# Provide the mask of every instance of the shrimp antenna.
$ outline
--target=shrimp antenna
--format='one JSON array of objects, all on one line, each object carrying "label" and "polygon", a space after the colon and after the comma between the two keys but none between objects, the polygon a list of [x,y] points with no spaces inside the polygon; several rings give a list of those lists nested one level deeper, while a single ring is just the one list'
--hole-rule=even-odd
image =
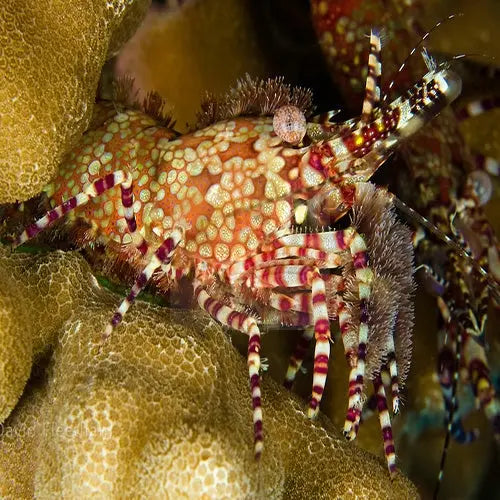
[{"label": "shrimp antenna", "polygon": [[[456,14],[452,14],[443,19],[438,22],[420,38],[419,42],[414,46],[398,69],[397,74],[401,73],[410,59],[421,45],[430,35],[434,31],[443,24],[457,17],[463,16],[462,12]],[[393,78],[389,84],[388,88],[383,97],[382,103],[385,103],[395,83],[395,78]],[[424,59],[427,65],[427,60],[424,54]],[[427,56],[429,61],[433,60]]]}]

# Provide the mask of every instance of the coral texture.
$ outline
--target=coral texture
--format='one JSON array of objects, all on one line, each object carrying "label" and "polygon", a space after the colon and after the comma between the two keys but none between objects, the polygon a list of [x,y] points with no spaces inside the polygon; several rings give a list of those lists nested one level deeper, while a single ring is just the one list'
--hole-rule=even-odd
[{"label": "coral texture", "polygon": [[[83,259],[78,254],[57,252],[44,255],[12,254],[0,249],[1,301],[1,364],[3,374],[6,366],[23,366],[17,372],[0,378],[0,396],[11,395],[8,404],[3,403],[3,416],[16,400],[11,396],[13,383],[21,388],[30,370],[32,355],[53,344],[53,353],[43,374],[32,378],[18,406],[3,425],[0,443],[0,493],[3,498],[50,497],[85,498],[94,495],[124,498],[149,496],[239,498],[336,498],[416,498],[415,488],[399,474],[392,483],[381,461],[339,438],[326,420],[311,422],[305,416],[304,405],[264,376],[264,410],[266,414],[266,448],[260,464],[254,463],[251,443],[252,427],[250,402],[245,363],[222,330],[203,314],[165,309],[139,302],[99,352],[98,346],[102,330],[119,298],[100,288]],[[22,348],[15,348],[14,339],[22,333]]]},{"label": "coral texture", "polygon": [[0,189],[0,203],[26,199],[39,192],[50,179],[63,156],[76,142],[89,123],[102,66],[108,56],[114,54],[122,43],[134,32],[147,10],[151,0],[94,0],[90,2],[81,0],[68,2],[64,0],[5,0],[0,10],[0,72],[2,83],[0,90],[0,170],[3,174]]}]

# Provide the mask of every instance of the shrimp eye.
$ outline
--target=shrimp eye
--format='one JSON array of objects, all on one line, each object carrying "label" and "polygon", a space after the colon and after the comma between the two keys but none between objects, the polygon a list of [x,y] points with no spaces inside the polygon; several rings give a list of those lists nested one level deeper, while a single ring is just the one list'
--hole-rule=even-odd
[{"label": "shrimp eye", "polygon": [[480,205],[483,206],[488,202],[492,195],[493,187],[490,176],[486,172],[479,170],[470,173],[468,179],[471,183],[477,197]]},{"label": "shrimp eye", "polygon": [[280,108],[275,112],[273,120],[273,125],[275,133],[284,141],[290,144],[298,144],[302,140],[306,133],[307,127],[306,119],[304,114],[297,106],[288,105]]}]

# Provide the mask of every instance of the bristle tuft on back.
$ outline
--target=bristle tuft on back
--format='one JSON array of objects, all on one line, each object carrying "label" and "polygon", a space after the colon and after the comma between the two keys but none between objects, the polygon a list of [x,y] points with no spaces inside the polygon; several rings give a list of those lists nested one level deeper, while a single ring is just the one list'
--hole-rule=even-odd
[{"label": "bristle tuft on back", "polygon": [[291,86],[285,83],[283,77],[263,79],[254,79],[247,74],[243,78],[238,80],[236,86],[228,91],[224,96],[220,97],[207,93],[201,104],[201,110],[197,115],[198,120],[195,128],[203,128],[213,123],[245,115],[252,116],[270,116],[279,108],[286,105],[292,105],[297,107],[307,116],[311,114],[313,109],[312,102],[312,92],[308,89]]},{"label": "bristle tuft on back", "polygon": [[137,104],[137,95],[138,93],[136,89],[134,89],[134,78],[129,75],[124,75],[113,81],[112,86],[112,99],[114,103],[118,105],[129,106],[135,107]]},{"label": "bristle tuft on back", "polygon": [[170,111],[167,110],[166,100],[156,91],[149,91],[140,105],[140,109],[145,113],[157,120],[160,125],[169,128],[173,128],[175,124]]},{"label": "bristle tuft on back", "polygon": [[160,126],[172,129],[176,123],[172,117],[171,112],[168,108],[166,100],[156,91],[150,91],[141,99],[138,92],[134,87],[134,78],[129,75],[125,75],[113,81],[113,86],[112,99],[115,106],[123,106],[129,108],[134,108],[143,112],[157,121]]}]

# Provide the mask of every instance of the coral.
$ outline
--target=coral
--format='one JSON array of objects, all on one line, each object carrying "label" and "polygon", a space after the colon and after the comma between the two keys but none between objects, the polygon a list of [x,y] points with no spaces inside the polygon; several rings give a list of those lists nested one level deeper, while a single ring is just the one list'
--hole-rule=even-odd
[{"label": "coral", "polygon": [[5,0],[0,11],[0,73],[2,80],[0,91],[0,121],[2,132],[0,139],[0,169],[3,173],[0,188],[0,203],[26,199],[39,192],[50,179],[64,155],[78,140],[89,123],[102,66],[109,55],[115,53],[120,45],[133,33],[145,14],[151,0],[123,0],[63,1]]},{"label": "coral", "polygon": [[141,92],[156,90],[170,102],[175,104],[175,115],[179,130],[184,131],[186,122],[195,123],[198,104],[206,90],[216,94],[222,93],[237,79],[248,73],[254,76],[263,76],[269,73],[265,52],[261,50],[252,18],[252,2],[245,0],[206,0],[183,2],[180,8],[167,11],[152,10],[141,27],[119,55],[117,62],[118,75],[130,75],[134,77],[137,90]]},{"label": "coral", "polygon": [[[94,493],[122,498],[165,495],[198,497],[237,498],[249,497],[284,498],[326,497],[416,498],[415,488],[400,474],[391,482],[382,462],[338,437],[325,418],[313,423],[305,417],[304,405],[264,376],[264,410],[266,414],[266,448],[259,465],[253,461],[251,415],[245,363],[232,346],[227,335],[203,314],[166,309],[139,302],[101,350],[97,349],[102,331],[117,301],[117,297],[99,287],[84,260],[75,253],[54,252],[46,255],[11,254],[0,248],[2,361],[25,366],[23,374],[0,379],[2,398],[14,381],[21,387],[29,371],[29,356],[53,344],[53,352],[43,374],[32,378],[21,401],[2,428],[0,443],[0,493],[4,498],[49,497],[87,497]],[[25,349],[15,349],[9,340],[24,330]]]}]

